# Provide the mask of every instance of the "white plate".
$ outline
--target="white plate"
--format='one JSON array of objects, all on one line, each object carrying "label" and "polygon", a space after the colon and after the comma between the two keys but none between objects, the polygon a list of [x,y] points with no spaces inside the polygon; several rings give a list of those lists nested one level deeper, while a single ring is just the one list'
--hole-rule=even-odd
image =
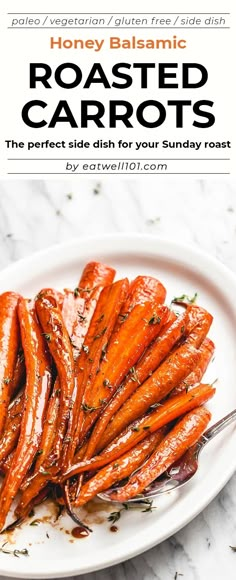
[{"label": "white plate", "polygon": [[[236,375],[235,344],[236,312],[235,308],[236,278],[222,264],[194,248],[186,247],[149,236],[127,235],[114,235],[95,238],[80,239],[39,253],[12,265],[0,274],[0,291],[11,289],[20,291],[25,295],[33,295],[42,287],[51,285],[60,288],[76,285],[81,271],[86,262],[93,259],[104,261],[116,268],[118,276],[144,274],[156,275],[167,286],[169,299],[184,292],[190,295],[197,291],[199,295],[199,303],[209,309],[214,316],[214,322],[210,334],[217,346],[216,357],[207,374],[207,381],[219,378],[216,397],[209,403],[214,422],[236,406]],[[128,559],[154,546],[174,533],[196,516],[218,493],[236,469],[236,431],[232,425],[207,447],[201,457],[199,472],[185,488],[162,497],[156,503],[157,508],[151,513],[128,512],[122,515],[117,533],[111,533],[106,512],[89,515],[94,531],[89,538],[74,541],[69,532],[74,526],[66,516],[54,526],[49,522],[41,523],[37,526],[26,525],[14,532],[12,549],[28,548],[30,557],[16,557],[0,554],[0,573],[7,576],[43,578],[71,576],[104,568]],[[45,514],[49,508],[45,506],[37,510],[35,517]]]}]

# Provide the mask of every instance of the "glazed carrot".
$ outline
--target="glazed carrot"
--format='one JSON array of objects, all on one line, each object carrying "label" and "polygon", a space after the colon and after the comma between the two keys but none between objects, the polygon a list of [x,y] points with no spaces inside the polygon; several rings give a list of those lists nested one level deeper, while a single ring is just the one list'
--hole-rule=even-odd
[{"label": "glazed carrot", "polygon": [[183,393],[172,398],[167,401],[149,414],[137,420],[127,427],[99,456],[95,456],[91,459],[87,461],[81,461],[77,464],[72,465],[70,469],[63,475],[63,479],[67,479],[79,473],[90,470],[94,470],[104,466],[120,457],[145,438],[147,434],[155,432],[160,428],[166,425],[175,419],[193,409],[203,404],[213,396],[215,392],[215,388],[210,385],[204,385],[202,384],[194,388],[188,393]]},{"label": "glazed carrot", "polygon": [[22,415],[24,407],[24,398],[22,394],[9,406],[7,416],[4,432],[2,438],[0,442],[0,462],[4,461],[11,452],[15,447],[17,443],[19,438]]},{"label": "glazed carrot", "polygon": [[132,373],[128,375],[121,388],[115,394],[113,398],[107,406],[95,425],[92,436],[96,442],[95,451],[99,451],[105,447],[118,433],[112,430],[115,419],[115,414],[136,389],[153,373],[162,361],[169,353],[173,346],[184,334],[188,320],[188,309],[182,315],[177,318],[174,314],[170,317],[168,321],[161,330],[157,338],[149,347],[145,352],[144,355],[137,364]]},{"label": "glazed carrot", "polygon": [[[212,318],[210,314],[204,311],[203,316],[201,313],[200,320],[194,319],[196,323],[185,342],[172,353],[168,357],[146,381],[140,386],[133,393],[124,403],[116,413],[113,418],[111,424],[107,429],[101,444],[105,445],[117,435],[130,423],[142,414],[147,411],[148,407],[158,402],[169,394],[180,382],[184,380],[197,364],[200,358],[200,354],[198,348],[205,337],[211,324]],[[192,318],[192,308],[189,312]],[[195,313],[198,310],[194,309]]]},{"label": "glazed carrot", "polygon": [[[86,339],[86,346],[82,351],[79,360],[79,365],[78,386],[78,392],[87,381],[91,373],[96,373],[99,363],[103,347],[111,333],[113,328],[122,303],[126,296],[128,285],[127,279],[115,283],[115,284],[103,290],[99,299],[97,305]],[[27,479],[18,512],[30,502],[34,496],[38,494],[56,470],[53,468],[49,468],[50,462],[47,462],[43,471],[45,473],[35,473],[34,477]],[[61,462],[68,462],[71,455],[73,458],[76,437],[69,439],[69,435],[67,430],[67,441],[62,451]],[[70,422],[71,433],[75,425],[76,413]],[[80,406],[77,398],[75,408]],[[103,332],[105,326],[107,331]],[[89,359],[93,361],[89,363]]]},{"label": "glazed carrot", "polygon": [[3,431],[7,415],[7,411],[11,395],[11,387],[9,386],[13,379],[17,356],[20,344],[20,335],[18,318],[17,313],[17,308],[19,299],[19,295],[13,292],[6,292],[0,295],[0,405],[1,409],[0,418],[0,437]]},{"label": "glazed carrot", "polygon": [[15,513],[17,517],[21,517],[28,514],[31,509],[32,502],[37,495],[47,486],[49,479],[49,473],[41,465],[41,469],[39,473],[30,476],[22,487],[23,490],[16,508]]},{"label": "glazed carrot", "polygon": [[[84,270],[79,283],[81,290],[86,287],[86,292],[84,292],[86,299],[79,296],[77,291],[73,292],[65,289],[62,304],[62,317],[69,335],[72,335],[73,329],[76,325],[73,338],[77,341],[76,345],[71,338],[72,347],[75,347],[75,353],[79,354],[78,348],[82,347],[83,335],[89,325],[90,319],[95,308],[97,300],[102,289],[102,285],[95,287],[96,281],[106,283],[107,279],[111,279],[114,271],[100,265],[100,269],[96,263],[87,265],[90,266]],[[59,410],[59,403],[60,385],[58,377],[54,385],[52,394],[50,399],[41,442],[41,452],[36,461],[34,473],[37,473],[41,465],[43,465],[52,448],[55,437],[55,431]],[[44,295],[50,295],[50,290],[43,291]],[[85,322],[85,310],[87,317]],[[90,288],[91,293],[87,292]],[[77,344],[80,339],[80,345]]]},{"label": "glazed carrot", "polygon": [[[136,379],[134,365],[154,338],[159,334],[162,325],[166,320],[168,313],[167,307],[161,306],[156,306],[149,302],[136,305],[124,321],[114,333],[108,347],[105,360],[101,364],[99,373],[96,377],[85,403],[89,409],[95,409],[90,411],[84,421],[83,434],[87,432],[112,396],[130,369],[134,379]],[[96,446],[97,438],[92,435],[90,439],[87,452],[92,454]]]},{"label": "glazed carrot", "polygon": [[175,353],[169,355],[144,383],[141,384],[125,402],[120,408],[115,415],[110,426],[104,436],[102,444],[107,443],[108,436],[110,441],[117,435],[129,424],[146,412],[150,406],[158,403],[170,393],[176,385],[188,375],[196,365],[200,356],[197,350],[191,345],[186,342],[177,349]]},{"label": "glazed carrot", "polygon": [[153,301],[156,305],[160,305],[164,303],[166,295],[166,290],[160,281],[155,278],[148,276],[137,276],[130,284],[128,295],[126,300],[122,308],[116,325],[117,330],[119,326],[124,320],[131,311],[135,305],[140,304],[147,302]]},{"label": "glazed carrot", "polygon": [[84,300],[84,308],[79,310],[78,316],[75,319],[72,330],[71,335],[72,344],[77,350],[78,353],[81,348],[90,323],[95,310],[96,304],[102,290],[106,286],[112,284],[115,274],[115,270],[99,262],[90,262],[85,267],[83,271],[77,287],[74,291],[74,296],[80,297],[80,300]]},{"label": "glazed carrot", "polygon": [[20,349],[18,353],[15,365],[13,377],[11,382],[9,383],[10,397],[11,401],[13,399],[24,384],[25,382],[25,370],[24,355],[22,349]]},{"label": "glazed carrot", "polygon": [[[128,282],[126,278],[104,289],[98,302],[96,310],[94,314],[94,319],[91,324],[86,339],[86,343],[79,357],[79,367],[77,367],[78,377],[78,383],[76,380],[76,389],[71,391],[71,408],[68,415],[66,434],[62,435],[62,428],[64,429],[59,412],[59,431],[61,434],[60,440],[57,433],[56,457],[60,457],[60,463],[63,465],[68,463],[70,456],[72,459],[76,445],[74,434],[77,425],[83,389],[90,377],[97,372],[103,347],[106,342],[109,338],[114,326],[119,311],[126,294],[128,286]],[[68,371],[68,363],[65,356],[64,371],[64,381],[66,381],[66,374]],[[68,342],[69,338],[67,334],[67,346],[72,353],[70,344]],[[90,356],[88,356],[90,342],[92,342]],[[71,374],[71,388],[74,380]],[[55,463],[55,456],[52,456],[52,462]],[[60,372],[58,367],[59,379],[60,377]],[[53,342],[50,340],[50,346]],[[64,442],[61,441],[64,436]],[[110,302],[107,303],[108,297]],[[59,350],[58,355],[60,359]]]},{"label": "glazed carrot", "polygon": [[[60,405],[60,384],[58,380],[56,380],[54,385],[52,394],[49,400],[42,436],[34,470],[34,473],[37,473],[46,460],[52,450],[55,439],[58,422],[59,411]],[[49,462],[50,465],[50,459]]]},{"label": "glazed carrot", "polygon": [[85,409],[84,404],[88,392],[100,366],[101,358],[105,356],[107,345],[113,331],[118,315],[127,295],[129,285],[128,278],[116,282],[111,285],[104,288],[101,293],[84,342],[83,348],[77,363],[78,375],[78,391],[79,395],[77,401],[78,414],[76,418],[76,427],[75,434],[72,439],[71,449],[72,457],[75,449],[80,438],[81,431],[85,416]]},{"label": "glazed carrot", "polygon": [[[51,489],[49,485],[43,487],[36,496],[33,497],[30,503],[25,506],[25,510],[22,510],[20,515],[20,519],[22,520],[27,517],[34,507],[41,504],[42,502],[46,500],[51,493]],[[15,514],[18,517],[17,509],[16,507]],[[10,530],[7,526],[6,531]]]},{"label": "glazed carrot", "polygon": [[38,449],[42,432],[46,406],[51,386],[51,379],[50,358],[48,352],[47,346],[43,337],[41,329],[38,324],[34,308],[31,302],[20,298],[18,307],[22,344],[24,352],[27,372],[27,377],[24,398],[24,410],[22,418],[20,434],[17,447],[14,453],[11,469],[7,474],[0,492],[0,529],[2,528],[11,504],[33,460]]},{"label": "glazed carrot", "polygon": [[14,455],[14,450],[5,458],[7,459],[2,460],[0,464],[0,471],[2,475],[6,475],[7,474],[11,467],[12,462]]},{"label": "glazed carrot", "polygon": [[116,501],[123,502],[143,492],[144,489],[158,477],[161,475],[193,445],[196,443],[205,430],[211,417],[211,413],[204,407],[200,407],[193,410],[183,417],[160,443],[149,458],[137,473],[132,476],[126,485],[114,491],[110,494],[110,498]]},{"label": "glazed carrot", "polygon": [[35,303],[36,311],[45,337],[47,341],[50,352],[56,365],[60,387],[60,403],[58,421],[58,427],[55,445],[54,446],[55,456],[54,461],[58,460],[64,437],[66,433],[71,411],[73,407],[76,387],[75,378],[75,372],[73,354],[70,339],[63,320],[61,311],[54,297],[48,292],[46,295],[41,293],[37,296]]},{"label": "glazed carrot", "polygon": [[199,361],[196,367],[171,393],[171,397],[182,392],[192,386],[200,382],[206,370],[213,355],[215,348],[214,344],[209,338],[205,338],[202,344],[199,349],[200,357]]},{"label": "glazed carrot", "polygon": [[163,428],[150,435],[128,452],[119,458],[114,464],[114,461],[99,471],[87,482],[82,487],[80,493],[76,501],[76,505],[77,507],[82,505],[90,500],[100,492],[109,488],[114,484],[119,481],[126,478],[142,465],[145,460],[146,460],[163,438],[165,431]]}]

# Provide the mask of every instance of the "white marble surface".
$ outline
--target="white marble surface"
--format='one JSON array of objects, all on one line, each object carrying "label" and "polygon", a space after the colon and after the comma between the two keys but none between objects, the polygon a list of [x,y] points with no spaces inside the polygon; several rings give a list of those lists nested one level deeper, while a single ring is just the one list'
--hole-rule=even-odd
[{"label": "white marble surface", "polygon": [[[114,232],[140,232],[156,234],[163,238],[197,245],[219,259],[236,272],[236,183],[226,182],[187,181],[183,182],[149,181],[124,181],[118,179],[101,183],[95,181],[9,181],[0,183],[0,237],[1,241],[0,268],[39,249],[77,236]],[[148,580],[223,580],[236,580],[236,554],[231,550],[230,545],[236,546],[236,473],[215,500],[193,521],[173,537],[144,554],[124,563],[100,572],[77,577],[81,580]]]}]

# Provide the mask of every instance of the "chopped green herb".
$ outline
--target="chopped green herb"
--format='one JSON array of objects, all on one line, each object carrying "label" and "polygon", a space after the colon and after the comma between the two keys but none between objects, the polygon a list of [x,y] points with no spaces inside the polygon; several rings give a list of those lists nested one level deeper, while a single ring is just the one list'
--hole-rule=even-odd
[{"label": "chopped green herb", "polygon": [[150,425],[146,425],[148,426],[144,426],[143,429],[143,430],[147,430],[150,429]]},{"label": "chopped green herb", "polygon": [[20,349],[19,353],[18,357],[19,355],[19,362],[22,363],[24,362],[25,356],[24,358],[24,353],[22,349]]},{"label": "chopped green herb", "polygon": [[99,401],[100,405],[104,405],[107,401],[107,399],[99,398]]},{"label": "chopped green herb", "polygon": [[147,219],[146,223],[148,224],[146,225],[154,225],[160,222],[161,218],[162,217],[157,216],[156,218],[151,218]]},{"label": "chopped green herb", "polygon": [[72,193],[68,193],[67,195],[66,193],[66,196],[68,200],[72,200],[73,198],[73,194]]},{"label": "chopped green herb", "polygon": [[37,526],[41,523],[39,519],[37,519],[33,520],[30,524],[30,526]]},{"label": "chopped green herb", "polygon": [[78,315],[79,319],[81,322],[86,321],[86,316],[83,315],[78,312]]},{"label": "chopped green herb", "polygon": [[103,385],[106,387],[110,387],[110,382],[108,378],[107,378],[103,380]]},{"label": "chopped green herb", "polygon": [[45,471],[43,467],[41,466],[40,465],[39,471],[42,475],[46,475],[44,476],[50,475],[50,472],[49,471]]},{"label": "chopped green herb", "polygon": [[229,546],[233,552],[236,552],[236,546],[230,546],[232,545]]},{"label": "chopped green herb", "polygon": [[95,340],[103,336],[105,333],[107,329],[107,327],[104,327],[101,332],[94,336],[94,340]]},{"label": "chopped green herb", "polygon": [[94,406],[94,407],[89,405],[86,403],[82,403],[81,408],[84,411],[90,413],[100,408],[100,406]]},{"label": "chopped green herb", "polygon": [[108,343],[105,343],[102,348],[101,351],[101,355],[100,359],[103,360],[104,360],[106,356],[107,344]]},{"label": "chopped green herb", "polygon": [[110,513],[107,519],[108,519],[108,521],[113,523],[113,524],[117,522],[117,520],[118,522],[121,516],[121,512],[124,510],[120,509],[122,510],[112,512]]},{"label": "chopped green herb", "polygon": [[182,294],[182,295],[178,297],[174,297],[171,301],[171,304],[176,303],[176,304],[181,303],[193,304],[196,302],[198,295],[198,294],[196,291],[192,297],[191,297],[185,294]]},{"label": "chopped green herb", "polygon": [[51,334],[47,333],[42,333],[42,334],[49,343],[51,340]]},{"label": "chopped green herb", "polygon": [[131,427],[131,430],[135,432],[137,432],[141,429],[138,428],[140,427],[135,426]]},{"label": "chopped green herb", "polygon": [[140,383],[135,367],[133,367],[135,366],[131,367],[129,371],[132,376],[133,377],[130,377],[133,382],[137,382],[139,385]]},{"label": "chopped green herb", "polygon": [[155,403],[149,407],[151,408],[149,409],[155,409],[161,406],[163,406],[163,404],[159,403]]},{"label": "chopped green herb", "polygon": [[160,324],[161,320],[162,319],[158,316],[156,316],[154,315],[149,321],[148,323],[149,325]]},{"label": "chopped green herb", "polygon": [[119,317],[121,321],[122,322],[123,322],[127,319],[129,314],[127,313],[123,314],[119,314],[118,318]]},{"label": "chopped green herb", "polygon": [[105,315],[104,316],[104,312],[99,318],[97,321],[98,323],[102,321],[103,320]]},{"label": "chopped green herb", "polygon": [[3,379],[3,383],[5,384],[9,384],[10,383],[12,379],[8,378],[4,378],[6,379]]},{"label": "chopped green herb", "polygon": [[89,352],[89,347],[86,345],[82,345],[83,352],[84,351],[87,355]]}]

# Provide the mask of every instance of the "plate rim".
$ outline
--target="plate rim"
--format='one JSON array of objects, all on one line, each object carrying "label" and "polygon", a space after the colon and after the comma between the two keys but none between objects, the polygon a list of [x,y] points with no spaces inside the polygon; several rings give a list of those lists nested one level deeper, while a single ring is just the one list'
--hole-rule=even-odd
[{"label": "plate rim", "polygon": [[[65,242],[54,244],[41,250],[33,252],[29,255],[10,264],[0,271],[0,284],[4,278],[18,270],[34,261],[40,260],[49,254],[55,254],[60,253],[62,249],[77,248],[81,245],[81,251],[78,257],[82,258],[83,245],[94,243],[96,248],[94,254],[98,254],[97,245],[109,240],[116,241],[125,240],[134,242],[142,240],[143,245],[142,250],[147,251],[145,244],[149,245],[151,241],[157,244],[152,254],[163,256],[163,246],[167,255],[171,249],[175,253],[179,252],[183,257],[182,262],[189,265],[189,258],[196,257],[198,262],[203,261],[206,267],[212,266],[220,277],[225,275],[228,283],[236,289],[236,274],[216,258],[193,244],[185,244],[163,238],[156,235],[152,235],[144,233],[109,233],[99,235],[75,237]],[[144,544],[133,549],[129,546],[127,555],[123,553],[114,557],[110,558],[104,563],[92,564],[85,569],[79,569],[79,562],[77,567],[74,566],[68,569],[68,559],[63,567],[63,560],[58,560],[58,568],[46,561],[45,569],[35,573],[27,567],[27,562],[21,562],[17,571],[15,563],[9,561],[4,569],[0,563],[0,572],[8,577],[23,578],[56,578],[88,573],[104,569],[130,559],[152,548],[173,535],[195,518],[217,495],[232,476],[235,471],[236,465],[236,455],[235,460],[224,474],[215,484],[211,489],[207,496],[183,521],[173,526],[171,532],[168,530],[163,534],[161,539],[148,538]],[[227,447],[234,446],[236,439],[236,430],[229,439]],[[33,562],[36,567],[39,561],[42,569],[42,561],[34,559]],[[236,312],[236,304],[231,303],[231,308]],[[142,249],[135,247],[135,253]],[[130,247],[128,246],[127,252],[130,253]],[[230,293],[225,290],[226,296]],[[186,263],[186,255],[188,259]],[[212,279],[210,274],[209,279]]]}]

